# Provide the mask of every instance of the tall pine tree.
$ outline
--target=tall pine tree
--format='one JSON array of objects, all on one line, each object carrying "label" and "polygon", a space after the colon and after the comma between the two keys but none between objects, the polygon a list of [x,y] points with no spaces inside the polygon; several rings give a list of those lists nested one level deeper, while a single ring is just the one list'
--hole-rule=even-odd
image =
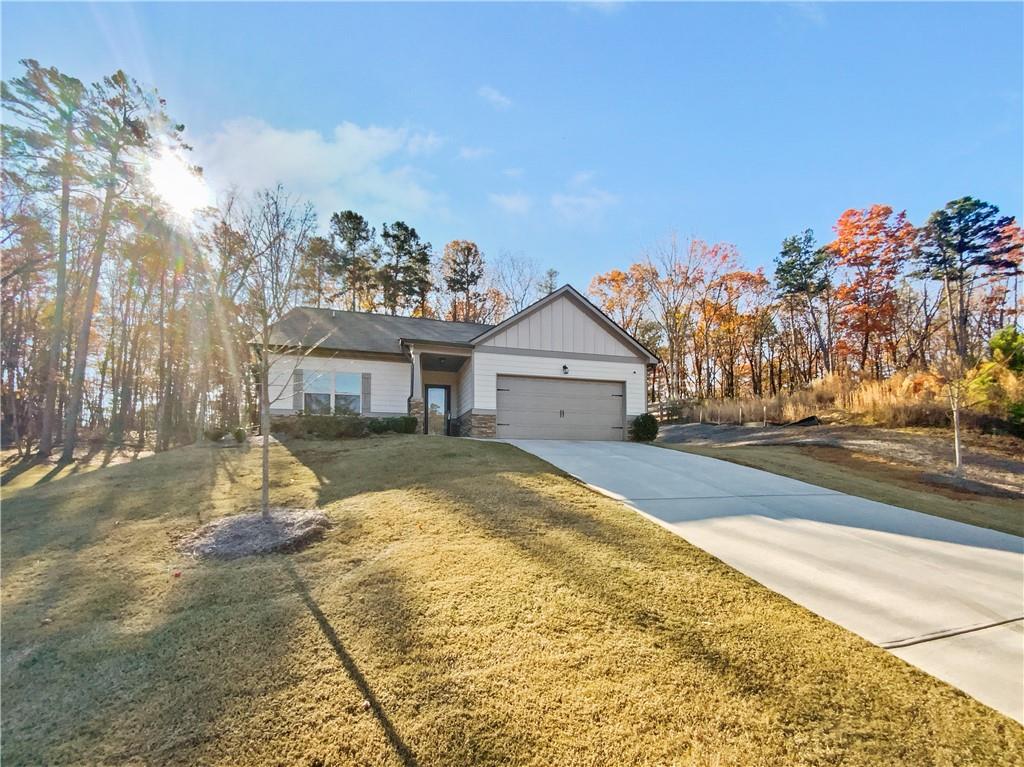
[{"label": "tall pine tree", "polygon": [[68,240],[72,187],[81,183],[84,172],[78,159],[82,130],[85,119],[85,88],[79,80],[61,73],[55,68],[43,68],[34,60],[24,60],[25,74],[2,84],[2,99],[5,112],[19,117],[19,124],[4,124],[3,131],[5,169],[17,183],[27,191],[59,194],[58,208],[59,214],[54,308],[51,323],[39,446],[40,455],[47,456],[51,453],[57,416],[56,408],[61,350],[64,342],[64,314],[67,285]]},{"label": "tall pine tree", "polygon": [[484,275],[484,265],[483,258],[478,247],[474,242],[466,240],[455,240],[448,243],[445,247],[441,265],[442,273],[446,288],[452,295],[450,318],[456,321],[465,321],[470,315],[470,308],[476,289]]},{"label": "tall pine tree", "polygon": [[375,231],[359,213],[351,210],[346,210],[332,214],[330,221],[331,234],[335,241],[336,249],[330,272],[335,276],[343,280],[348,297],[350,309],[354,311],[369,304],[369,299],[375,289],[377,261],[379,251],[374,247]]},{"label": "tall pine tree", "polygon": [[400,309],[411,309],[422,316],[428,314],[428,300],[432,284],[430,269],[432,253],[430,243],[423,242],[414,228],[401,221],[397,221],[389,225],[385,223],[382,228],[382,256],[377,272],[383,308],[392,315],[397,314]]},{"label": "tall pine tree", "polygon": [[1013,217],[999,215],[999,207],[972,197],[964,197],[949,202],[943,209],[933,212],[924,226],[918,230],[915,253],[925,275],[942,283],[948,306],[950,331],[956,352],[962,362],[967,362],[973,348],[968,337],[973,289],[977,280],[987,273],[1013,270],[1018,265],[1012,254],[1021,247],[1002,235],[1014,221]]}]

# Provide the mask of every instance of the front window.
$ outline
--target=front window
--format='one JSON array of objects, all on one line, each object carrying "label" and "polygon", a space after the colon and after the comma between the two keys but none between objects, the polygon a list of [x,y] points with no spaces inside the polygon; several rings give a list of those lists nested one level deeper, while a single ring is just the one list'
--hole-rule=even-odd
[{"label": "front window", "polygon": [[358,415],[361,411],[361,375],[357,373],[335,373],[334,378],[334,413],[338,415]]},{"label": "front window", "polygon": [[329,373],[310,371],[304,371],[303,389],[304,393],[304,410],[306,414],[321,415],[329,415],[331,411],[331,377]]},{"label": "front window", "polygon": [[295,380],[295,397],[301,399],[303,413],[311,415],[360,415],[362,402],[362,373],[337,373],[304,369],[298,370]]}]

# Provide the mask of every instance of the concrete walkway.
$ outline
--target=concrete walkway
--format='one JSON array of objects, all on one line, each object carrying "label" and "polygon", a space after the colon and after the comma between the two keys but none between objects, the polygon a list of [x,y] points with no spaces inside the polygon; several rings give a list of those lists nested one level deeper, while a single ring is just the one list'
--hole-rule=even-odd
[{"label": "concrete walkway", "polygon": [[848,495],[751,468],[659,447],[631,443],[530,440],[505,440],[575,476],[598,491],[623,502],[773,590],[856,633],[1017,720],[1024,722],[1024,539]]}]

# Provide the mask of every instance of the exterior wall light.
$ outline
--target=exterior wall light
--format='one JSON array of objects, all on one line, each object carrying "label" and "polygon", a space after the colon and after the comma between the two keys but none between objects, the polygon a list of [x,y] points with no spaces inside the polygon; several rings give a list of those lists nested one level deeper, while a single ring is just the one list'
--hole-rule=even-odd
[{"label": "exterior wall light", "polygon": [[568,366],[563,364],[562,368],[562,372],[564,375],[568,375],[569,371]]}]

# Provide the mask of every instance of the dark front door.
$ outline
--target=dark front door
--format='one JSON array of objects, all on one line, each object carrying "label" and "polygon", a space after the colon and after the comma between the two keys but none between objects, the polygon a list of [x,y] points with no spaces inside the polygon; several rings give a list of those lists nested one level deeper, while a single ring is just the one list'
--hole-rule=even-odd
[{"label": "dark front door", "polygon": [[426,385],[425,390],[425,401],[426,415],[425,432],[428,434],[447,435],[450,412],[450,387],[446,385]]}]

